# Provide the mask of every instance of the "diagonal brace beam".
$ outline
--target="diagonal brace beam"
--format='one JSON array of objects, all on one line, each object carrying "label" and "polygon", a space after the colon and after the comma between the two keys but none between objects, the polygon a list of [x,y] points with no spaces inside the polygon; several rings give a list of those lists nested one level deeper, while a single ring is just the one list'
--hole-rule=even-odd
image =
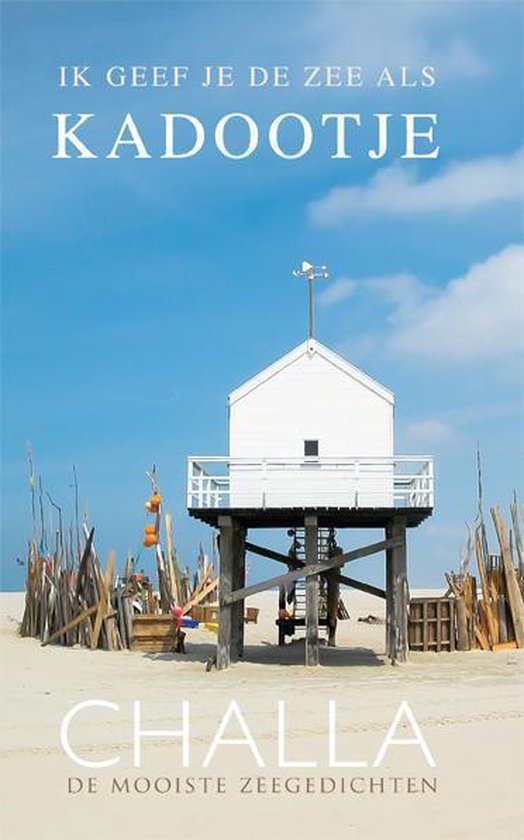
[{"label": "diagonal brace beam", "polygon": [[329,560],[304,567],[272,578],[266,581],[234,591],[223,600],[227,603],[233,603],[249,596],[281,585],[285,586],[310,575],[317,575],[324,572],[341,567],[347,562],[365,557],[385,550],[399,547],[401,541],[397,539],[387,539],[337,556]]},{"label": "diagonal brace beam", "polygon": [[246,542],[245,546],[247,551],[276,561],[295,566],[297,565],[293,558],[289,556],[273,550],[254,544],[250,542]]},{"label": "diagonal brace beam", "polygon": [[338,574],[337,577],[340,583],[349,586],[353,588],[384,599],[386,598],[386,594],[385,590],[343,575]]}]

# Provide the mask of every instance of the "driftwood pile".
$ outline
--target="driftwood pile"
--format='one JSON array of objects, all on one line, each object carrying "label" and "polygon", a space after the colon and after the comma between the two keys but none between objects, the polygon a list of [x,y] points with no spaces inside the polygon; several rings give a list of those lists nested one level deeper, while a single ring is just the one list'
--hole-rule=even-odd
[{"label": "driftwood pile", "polygon": [[[54,551],[48,551],[44,524],[43,500],[40,480],[40,529],[36,523],[34,491],[35,485],[30,458],[34,535],[29,542],[25,595],[25,608],[20,629],[21,635],[40,639],[43,645],[53,643],[65,646],[81,645],[91,649],[118,650],[133,647],[135,616],[163,615],[170,620],[175,608],[182,617],[188,614],[195,605],[207,603],[213,598],[219,581],[201,548],[197,563],[197,571],[193,576],[187,568],[182,571],[173,545],[172,520],[169,514],[164,515],[165,549],[160,545],[161,501],[155,508],[155,525],[146,527],[144,544],[153,548],[156,558],[157,590],[145,575],[136,571],[134,558],[128,556],[122,576],[117,575],[115,553],[111,551],[104,571],[97,555],[94,543],[94,529],[84,523],[83,529],[76,527],[76,548],[71,526],[68,540],[63,538],[61,509],[49,498],[51,504],[60,512]],[[155,496],[160,500],[152,469],[152,478]]]},{"label": "driftwood pile", "polygon": [[450,591],[455,597],[456,609],[457,649],[468,650],[476,647],[485,650],[496,650],[524,647],[524,545],[522,535],[521,512],[516,497],[510,507],[512,531],[496,506],[490,510],[500,552],[492,555],[489,550],[485,526],[481,515],[475,529],[470,532],[470,552],[475,556],[479,583],[473,575],[468,572],[467,561],[463,563],[460,573],[446,575]]},{"label": "driftwood pile", "polygon": [[[158,581],[158,592],[146,576],[135,572],[133,559],[128,557],[122,577],[116,575],[116,560],[114,552],[110,553],[105,571],[103,570],[94,546],[94,529],[86,529],[85,542],[82,554],[78,562],[65,560],[59,550],[51,555],[39,552],[36,541],[31,541],[28,555],[24,614],[20,629],[21,635],[39,638],[43,645],[54,643],[66,646],[79,645],[93,649],[116,650],[133,647],[133,620],[136,615],[169,615],[176,606],[181,606],[183,616],[188,614],[195,605],[209,602],[219,582],[213,573],[213,568],[201,550],[194,577],[188,570],[182,571],[172,547],[172,538],[167,539],[168,549],[164,552],[160,545],[156,546]],[[166,534],[171,534],[171,518],[166,514]]]}]

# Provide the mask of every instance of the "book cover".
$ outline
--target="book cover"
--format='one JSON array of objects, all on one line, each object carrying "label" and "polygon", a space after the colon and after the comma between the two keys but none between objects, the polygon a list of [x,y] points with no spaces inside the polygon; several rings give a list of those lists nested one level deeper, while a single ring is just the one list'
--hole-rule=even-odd
[{"label": "book cover", "polygon": [[232,2],[47,2],[3,0],[2,68],[2,694],[2,837],[12,840],[40,837],[70,840],[245,838],[516,839],[522,832],[524,581],[522,357],[524,317],[522,222],[522,4],[518,2]]}]

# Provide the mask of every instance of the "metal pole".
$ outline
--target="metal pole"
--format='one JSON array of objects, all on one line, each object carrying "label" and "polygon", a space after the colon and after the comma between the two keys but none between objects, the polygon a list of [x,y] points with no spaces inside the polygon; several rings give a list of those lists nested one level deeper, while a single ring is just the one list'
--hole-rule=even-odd
[{"label": "metal pole", "polygon": [[329,276],[325,266],[321,266],[316,268],[310,263],[304,260],[300,269],[293,271],[294,276],[307,279],[308,283],[309,301],[309,339],[313,338],[314,332],[314,308],[313,283],[316,278],[327,279]]},{"label": "metal pole", "polygon": [[309,292],[309,337],[313,338],[314,333],[313,310],[313,282],[314,278],[311,274],[308,278]]}]

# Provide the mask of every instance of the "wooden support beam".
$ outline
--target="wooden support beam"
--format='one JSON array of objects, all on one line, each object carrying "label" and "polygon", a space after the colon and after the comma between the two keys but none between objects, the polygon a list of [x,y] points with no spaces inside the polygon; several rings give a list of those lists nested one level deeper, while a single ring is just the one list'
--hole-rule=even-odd
[{"label": "wooden support beam", "polygon": [[326,574],[327,584],[327,610],[328,632],[328,646],[332,647],[336,647],[336,640],[337,618],[340,593],[340,575],[335,571],[331,571]]},{"label": "wooden support beam", "polygon": [[406,535],[406,518],[400,515],[393,517],[387,527],[386,532],[388,538],[397,543],[386,551],[386,626],[387,652],[392,664],[406,661],[408,648],[408,593],[407,570]]},{"label": "wooden support beam", "polygon": [[276,576],[265,581],[230,593],[225,596],[225,603],[231,603],[257,593],[283,585],[287,586],[292,583],[311,574],[321,574],[335,568],[339,568],[348,562],[378,553],[385,550],[396,548],[402,545],[402,541],[395,539],[387,539],[349,552],[326,561],[316,564],[314,569],[310,569],[307,565],[288,573]]},{"label": "wooden support beam", "polygon": [[245,591],[243,584],[245,583],[245,528],[241,523],[231,516],[220,516],[219,520],[220,534],[219,546],[220,554],[219,613],[219,623],[217,645],[217,669],[224,669],[243,655],[244,637],[244,597],[241,596],[233,600],[231,596],[233,587],[239,592]]},{"label": "wooden support beam", "polygon": [[[236,591],[245,587],[245,544],[246,528],[234,520],[233,525],[233,585]],[[232,604],[232,633],[231,656],[232,661],[236,661],[244,656],[244,640],[245,626],[244,617],[245,611],[244,598]]]},{"label": "wooden support beam", "polygon": [[217,669],[221,670],[229,667],[231,660],[231,631],[232,609],[230,597],[232,591],[233,575],[233,520],[231,516],[220,516],[218,521],[220,530],[219,541],[220,566],[219,603],[219,615],[217,645]]},{"label": "wooden support beam", "polygon": [[[393,575],[392,552],[390,548],[386,553],[385,585],[386,597],[386,622],[385,631],[386,651],[387,657],[391,655],[392,641],[393,609]],[[388,536],[391,529],[386,528],[386,535]]]},{"label": "wooden support beam", "polygon": [[306,567],[309,571],[306,577],[305,595],[306,599],[306,615],[305,622],[306,626],[305,639],[305,666],[315,666],[319,664],[318,601],[318,575],[317,570],[319,566],[318,559],[318,521],[316,516],[305,516],[305,547]]},{"label": "wooden support beam", "polygon": [[245,544],[246,551],[256,554],[260,556],[280,562],[293,567],[297,566],[296,562],[292,557],[273,550],[252,543],[247,541]]},{"label": "wooden support beam", "polygon": [[[286,610],[286,590],[284,586],[279,586],[279,618],[281,618],[282,611]],[[279,623],[278,628],[278,642],[279,646],[283,646],[285,644],[285,640],[286,636],[283,625]]]},{"label": "wooden support beam", "polygon": [[340,574],[337,574],[338,581],[343,584],[356,589],[383,599],[386,599],[386,591],[374,586]]}]

